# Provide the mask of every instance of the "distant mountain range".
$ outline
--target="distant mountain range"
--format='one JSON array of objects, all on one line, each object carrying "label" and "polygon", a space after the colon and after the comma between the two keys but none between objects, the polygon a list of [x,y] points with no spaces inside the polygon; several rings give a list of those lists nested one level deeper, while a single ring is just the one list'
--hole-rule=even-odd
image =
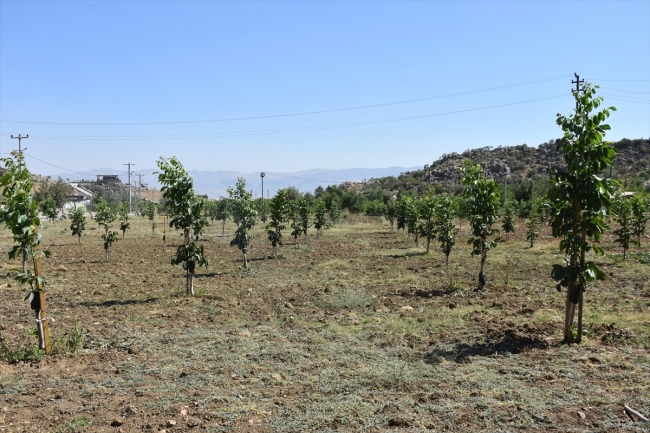
[{"label": "distant mountain range", "polygon": [[[264,194],[269,193],[272,197],[278,189],[294,186],[301,192],[312,192],[319,186],[338,185],[345,182],[360,182],[374,178],[381,178],[391,176],[398,176],[404,172],[421,169],[422,167],[395,167],[384,168],[353,168],[336,170],[332,169],[316,169],[294,172],[266,172],[264,179]],[[249,173],[221,170],[217,171],[208,171],[188,170],[193,178],[197,194],[206,194],[211,198],[216,198],[227,195],[226,189],[234,185],[239,177],[246,179],[247,188],[253,191],[255,197],[259,197],[261,193],[262,183],[259,172]],[[102,168],[85,171],[89,174],[98,175],[117,174],[124,184],[128,182],[127,171],[108,168]],[[144,174],[141,181],[147,184],[149,188],[160,189],[157,179],[153,174],[158,169],[152,169],[139,170],[135,173]],[[85,177],[66,173],[52,176],[53,180],[59,177],[72,181],[87,180],[94,180],[94,176]],[[138,177],[132,176],[132,184],[137,187]]]}]

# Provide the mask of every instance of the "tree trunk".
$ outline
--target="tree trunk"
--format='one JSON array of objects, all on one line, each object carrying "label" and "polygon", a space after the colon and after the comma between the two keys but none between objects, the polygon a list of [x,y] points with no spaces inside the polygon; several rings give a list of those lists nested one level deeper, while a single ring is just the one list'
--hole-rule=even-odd
[{"label": "tree trunk", "polygon": [[446,266],[448,266],[449,256],[449,254],[446,254]]},{"label": "tree trunk", "polygon": [[427,242],[426,253],[428,254],[430,250],[430,245],[431,237],[429,236],[427,236]]},{"label": "tree trunk", "polygon": [[106,247],[105,250],[105,254],[106,260],[108,263],[109,259],[109,247]]},{"label": "tree trunk", "polygon": [[578,328],[576,342],[579,343],[581,342],[582,332],[582,326],[583,322],[582,318],[583,304],[583,298],[584,290],[581,290],[579,295],[578,312]]},{"label": "tree trunk", "polygon": [[483,290],[485,284],[484,267],[487,252],[483,250],[481,258],[481,264],[479,276],[478,281],[478,285],[477,290]]},{"label": "tree trunk", "polygon": [[226,236],[225,235],[225,224],[226,220],[224,218],[222,226],[222,237]]},{"label": "tree trunk", "polygon": [[156,224],[152,223],[152,235],[156,236],[155,235],[155,225]]},{"label": "tree trunk", "polygon": [[27,253],[27,251],[26,250],[23,251],[22,262],[22,273],[25,274],[26,272]]},{"label": "tree trunk", "polygon": [[80,246],[81,242],[81,234],[78,234],[78,243]]},{"label": "tree trunk", "polygon": [[194,296],[194,273],[187,270],[186,273],[186,293],[189,295]]},{"label": "tree trunk", "polygon": [[247,253],[245,252],[244,251],[243,256],[244,268],[247,269],[248,269],[247,262]]}]

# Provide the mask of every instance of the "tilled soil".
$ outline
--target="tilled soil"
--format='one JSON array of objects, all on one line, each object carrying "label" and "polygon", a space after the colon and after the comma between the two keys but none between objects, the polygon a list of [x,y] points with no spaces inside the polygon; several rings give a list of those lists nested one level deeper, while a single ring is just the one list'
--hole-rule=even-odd
[{"label": "tilled soil", "polygon": [[[161,232],[153,236],[146,220],[135,220],[125,238],[112,246],[110,262],[105,262],[99,230],[88,230],[79,246],[62,221],[43,227],[44,243],[54,255],[43,264],[51,289],[47,292],[48,315],[57,320],[51,327],[58,354],[31,359],[28,354],[35,344],[33,314],[23,299],[27,291],[11,278],[19,262],[0,261],[0,332],[13,352],[24,346],[24,360],[14,363],[0,362],[0,432],[157,432],[444,431],[643,431],[644,425],[624,414],[624,403],[650,416],[650,314],[650,266],[631,259],[622,264],[609,237],[603,247],[614,255],[596,258],[610,277],[589,287],[585,297],[586,336],[581,345],[561,346],[564,302],[550,278],[550,264],[562,261],[556,241],[545,232],[537,246],[529,248],[523,233],[517,233],[488,254],[488,289],[480,294],[474,291],[479,259],[471,257],[464,230],[447,266],[435,242],[429,252],[376,218],[349,218],[317,239],[314,233],[296,247],[288,236],[278,258],[272,258],[260,224],[249,257],[250,270],[242,270],[242,254],[221,235],[220,225],[211,226],[201,240],[211,265],[197,270],[195,297],[185,295],[185,271],[169,262],[182,236],[168,232],[168,250],[163,252]],[[72,339],[74,326],[83,330],[82,348],[70,353],[62,342]],[[0,235],[0,247],[6,252],[12,242],[6,231]]]}]

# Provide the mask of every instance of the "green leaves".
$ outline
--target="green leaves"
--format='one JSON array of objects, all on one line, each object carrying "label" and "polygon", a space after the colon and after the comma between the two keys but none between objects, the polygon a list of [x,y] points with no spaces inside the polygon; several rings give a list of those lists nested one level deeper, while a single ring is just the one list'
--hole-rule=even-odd
[{"label": "green leaves", "polygon": [[235,233],[235,237],[231,241],[230,246],[236,246],[242,251],[249,246],[253,236],[249,233],[256,222],[257,211],[252,200],[252,194],[246,190],[246,183],[244,178],[239,178],[234,188],[228,188],[230,208],[233,220],[238,227]]}]

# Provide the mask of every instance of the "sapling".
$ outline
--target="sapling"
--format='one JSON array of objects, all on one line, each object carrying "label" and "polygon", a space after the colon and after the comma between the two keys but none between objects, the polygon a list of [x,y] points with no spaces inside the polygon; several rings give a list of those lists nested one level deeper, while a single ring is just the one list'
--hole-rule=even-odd
[{"label": "sapling", "polygon": [[640,246],[641,236],[644,234],[648,218],[648,210],[650,206],[650,200],[637,194],[631,198],[631,210],[632,212],[631,225],[633,233],[637,238],[637,246]]},{"label": "sapling", "polygon": [[299,216],[300,221],[300,225],[306,241],[307,241],[307,236],[308,230],[312,223],[311,215],[312,211],[312,207],[310,203],[306,199],[303,195],[297,199],[297,208]]},{"label": "sapling", "polygon": [[277,253],[277,248],[283,244],[283,236],[282,231],[286,228],[285,224],[287,220],[287,216],[289,208],[288,196],[286,190],[282,189],[277,191],[276,195],[271,199],[267,201],[269,213],[269,222],[266,227],[268,239],[272,246],[272,257],[276,257]]},{"label": "sapling", "polygon": [[229,187],[227,191],[229,195],[230,210],[232,215],[232,219],[237,226],[234,239],[231,240],[230,245],[236,246],[242,251],[243,255],[244,268],[248,269],[247,258],[247,252],[252,240],[253,236],[250,232],[255,224],[257,213],[252,200],[252,194],[246,190],[245,178],[239,178],[234,188]]},{"label": "sapling", "polygon": [[129,218],[129,214],[128,205],[124,200],[120,205],[119,212],[119,218],[121,222],[120,227],[121,232],[122,230],[123,238],[124,238],[126,229],[129,229],[130,223],[128,222]]},{"label": "sapling", "polygon": [[[492,227],[499,217],[498,213],[500,201],[500,197],[495,179],[488,179],[484,174],[480,165],[473,165],[470,160],[465,160],[464,165],[461,169],[461,181],[465,187],[463,194],[465,201],[467,215],[472,231],[472,237],[467,242],[473,246],[472,255],[479,255],[481,259],[477,290],[482,290],[486,282],[484,268],[488,251],[497,246],[499,230]],[[495,236],[492,240],[488,239]]]},{"label": "sapling", "polygon": [[445,193],[440,195],[436,201],[434,219],[434,231],[437,235],[437,239],[440,243],[440,247],[445,256],[445,262],[448,267],[449,256],[455,244],[455,238],[459,230],[454,225],[455,212],[454,199]]},{"label": "sapling", "polygon": [[626,261],[626,254],[631,245],[639,246],[639,242],[635,235],[634,228],[632,223],[633,219],[632,204],[631,199],[624,198],[617,194],[612,203],[611,210],[615,217],[615,221],[618,225],[617,229],[612,232],[616,235],[615,242],[621,246],[623,250],[623,260]]},{"label": "sapling", "polygon": [[515,203],[511,200],[507,200],[505,204],[504,209],[503,223],[502,228],[506,234],[506,241],[509,233],[514,233],[515,225]]},{"label": "sapling", "polygon": [[596,280],[604,280],[606,275],[595,262],[586,260],[586,254],[589,250],[601,255],[605,252],[597,245],[606,226],[604,218],[617,184],[615,181],[597,176],[611,166],[618,150],[603,140],[605,133],[611,127],[604,122],[615,108],[611,107],[600,112],[596,111],[604,98],[595,96],[597,88],[586,82],[582,92],[573,91],[576,104],[575,112],[567,117],[558,113],[556,123],[564,130],[564,136],[556,141],[557,149],[563,156],[567,167],[562,170],[551,170],[551,188],[548,194],[552,210],[551,224],[554,237],[561,237],[560,249],[566,257],[563,265],[554,264],[550,275],[557,283],[556,290],[561,291],[563,286],[567,289],[564,329],[564,342],[571,343],[574,338],[572,329],[576,305],[578,305],[578,325],[576,339],[579,343],[582,336],[582,309],[584,292],[587,283]]},{"label": "sapling", "polygon": [[178,160],[174,157],[167,159],[161,157],[156,163],[161,172],[157,172],[159,181],[162,185],[161,190],[165,204],[164,208],[169,215],[169,226],[177,230],[182,230],[184,243],[178,247],[175,255],[171,260],[171,265],[183,264],[183,268],[186,272],[186,293],[194,296],[194,278],[196,265],[207,266],[208,262],[204,255],[203,245],[197,246],[190,236],[190,231],[197,238],[207,223],[203,216],[203,201],[197,199],[193,186],[193,180]]},{"label": "sapling", "polygon": [[321,237],[322,230],[328,227],[327,216],[327,212],[326,203],[320,198],[315,201],[314,212],[314,226],[317,231],[317,238]]},{"label": "sapling", "polygon": [[[0,189],[2,189],[2,206],[0,206],[0,219],[11,231],[15,245],[9,250],[8,254],[10,261],[19,255],[23,257],[22,271],[17,274],[15,278],[20,284],[28,283],[31,290],[25,299],[30,301],[31,307],[35,311],[39,344],[39,348],[49,353],[50,349],[48,327],[45,304],[45,292],[47,284],[47,280],[41,273],[40,259],[50,257],[50,252],[41,248],[42,236],[38,231],[40,224],[36,202],[31,195],[33,180],[25,164],[23,153],[18,151],[13,151],[10,158],[0,158],[6,169],[0,180]],[[26,262],[31,258],[33,266],[32,272],[26,271]]]},{"label": "sapling", "polygon": [[116,220],[116,214],[114,208],[101,197],[96,204],[96,212],[95,219],[98,224],[104,228],[105,232],[102,236],[104,243],[106,261],[109,261],[110,257],[110,247],[113,242],[117,242],[119,240],[117,231],[110,231],[111,223]]},{"label": "sapling", "polygon": [[431,239],[435,239],[436,228],[435,223],[436,205],[437,201],[435,195],[435,190],[430,189],[426,195],[419,202],[419,211],[421,218],[421,226],[420,224],[421,233],[427,240],[426,252],[429,253]]},{"label": "sapling", "polygon": [[82,234],[85,229],[86,222],[85,213],[85,209],[82,207],[75,207],[71,215],[71,223],[70,227],[72,235],[78,237],[78,244],[81,244],[81,240]]},{"label": "sapling", "polygon": [[144,208],[143,215],[145,215],[151,223],[152,225],[152,235],[156,236],[155,235],[156,224],[154,220],[155,219],[156,211],[157,210],[156,205],[152,202],[150,201],[145,204]]}]

